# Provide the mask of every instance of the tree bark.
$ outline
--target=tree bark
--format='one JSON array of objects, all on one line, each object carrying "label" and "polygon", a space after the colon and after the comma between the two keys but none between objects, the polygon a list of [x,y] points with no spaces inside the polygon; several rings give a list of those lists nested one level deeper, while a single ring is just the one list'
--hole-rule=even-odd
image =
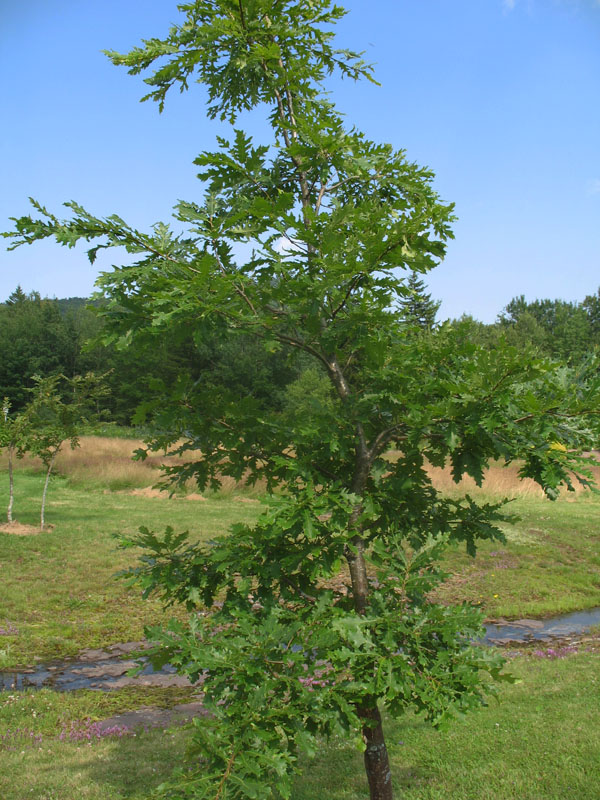
[{"label": "tree bark", "polygon": [[365,707],[359,709],[359,716],[364,722],[362,732],[366,747],[364,755],[364,762],[369,786],[370,800],[392,800],[393,796],[389,759],[382,726],[381,716],[374,698],[372,703]]},{"label": "tree bark", "polygon": [[45,506],[47,490],[50,476],[56,456],[58,451],[53,453],[53,454],[48,465],[44,487],[43,491],[41,509],[41,522],[40,526],[41,530],[44,530],[45,524]]},{"label": "tree bark", "polygon": [[14,448],[11,444],[8,449],[8,463],[9,485],[9,501],[7,511],[7,519],[8,523],[13,523],[13,518],[12,513],[14,498],[14,483],[13,466]]},{"label": "tree bark", "polygon": [[[370,800],[393,800],[393,791],[388,751],[386,746],[381,717],[376,697],[366,698],[357,709],[362,725],[362,733],[365,744],[364,763],[369,786]],[[358,521],[362,509],[359,505],[354,511],[349,522],[350,528],[356,528],[356,533],[352,541],[352,547],[348,547],[346,553],[351,579],[355,611],[362,616],[366,614],[369,590],[367,569],[364,554],[364,542]],[[358,435],[357,461],[352,490],[358,494],[362,494],[366,485],[370,465],[366,447],[360,447],[364,442],[364,436]]]},{"label": "tree bark", "polygon": [[[393,800],[393,792],[389,757],[384,736],[381,717],[376,698],[372,697],[359,706],[357,710],[362,723],[362,733],[366,748],[364,755],[364,761],[370,793],[370,800]],[[363,543],[361,537],[356,537],[354,546],[358,545],[356,554],[347,554],[352,580],[355,609],[359,614],[364,615],[367,607],[367,594],[364,588],[368,586],[366,566],[362,552]]]},{"label": "tree bark", "polygon": [[[364,700],[357,707],[358,715],[362,723],[362,734],[366,747],[364,759],[370,794],[370,800],[393,800],[390,764],[382,726],[381,717],[376,696]],[[364,544],[363,533],[358,521],[362,510],[361,503],[354,510],[349,520],[349,531],[354,534],[345,554],[349,567],[355,611],[362,616],[367,613],[369,589],[367,570],[364,555]],[[375,450],[369,448],[364,430],[361,424],[357,422],[356,433],[356,456],[355,469],[351,487],[353,494],[362,495],[366,487]],[[328,365],[330,378],[341,400],[345,401],[349,399],[351,392],[343,371],[333,355],[328,360]]]}]

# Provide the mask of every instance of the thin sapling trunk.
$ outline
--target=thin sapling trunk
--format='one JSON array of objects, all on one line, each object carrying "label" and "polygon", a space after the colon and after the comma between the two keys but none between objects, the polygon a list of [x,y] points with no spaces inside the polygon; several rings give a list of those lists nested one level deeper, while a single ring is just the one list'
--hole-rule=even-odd
[{"label": "thin sapling trunk", "polygon": [[9,499],[7,511],[7,522],[12,524],[13,520],[12,512],[14,499],[14,486],[13,463],[14,454],[15,448],[12,442],[8,449],[8,464],[9,486]]},{"label": "thin sapling trunk", "polygon": [[47,491],[50,477],[56,457],[59,451],[60,445],[52,454],[47,466],[47,471],[44,486],[42,497],[41,510],[41,522],[40,527],[43,531],[45,527],[45,507]]}]

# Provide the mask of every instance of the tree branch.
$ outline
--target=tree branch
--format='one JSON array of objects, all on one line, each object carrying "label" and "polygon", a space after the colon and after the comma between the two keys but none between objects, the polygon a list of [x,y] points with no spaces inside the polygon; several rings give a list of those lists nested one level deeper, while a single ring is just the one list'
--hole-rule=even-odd
[{"label": "tree branch", "polygon": [[347,289],[345,296],[341,302],[331,313],[331,320],[333,321],[337,315],[345,306],[352,292],[356,286],[361,277],[363,277],[363,273],[359,273],[358,275],[354,276]]},{"label": "tree branch", "polygon": [[[257,311],[249,297],[246,294],[243,288],[237,285],[235,281],[232,281],[232,285],[237,294],[241,297],[251,310],[254,316],[258,317]],[[230,273],[228,273],[221,260],[218,254],[216,240],[212,240],[213,254],[222,274],[227,277],[231,277]]]},{"label": "tree branch", "polygon": [[369,450],[370,459],[373,460],[382,453],[389,442],[393,439],[396,432],[402,429],[403,425],[401,422],[395,425],[390,427],[383,431],[381,431],[375,439]]},{"label": "tree branch", "polygon": [[225,783],[229,776],[233,767],[233,764],[237,756],[237,752],[234,748],[226,766],[226,769],[219,784],[214,800],[219,800],[222,794]]},{"label": "tree branch", "polygon": [[247,29],[245,17],[242,0],[238,0],[238,8],[239,6],[241,24],[244,31],[247,31]]}]

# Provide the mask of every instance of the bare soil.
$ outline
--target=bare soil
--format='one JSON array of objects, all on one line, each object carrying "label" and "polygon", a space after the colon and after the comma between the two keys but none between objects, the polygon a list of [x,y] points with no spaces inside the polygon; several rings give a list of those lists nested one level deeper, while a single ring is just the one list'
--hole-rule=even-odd
[{"label": "bare soil", "polygon": [[0,532],[20,536],[25,536],[41,534],[51,531],[54,527],[53,525],[47,525],[43,530],[36,526],[25,525],[15,521],[11,523],[5,523],[0,525]]},{"label": "bare soil", "polygon": [[134,496],[138,496],[148,498],[170,499],[168,493],[152,487],[146,487],[144,488],[139,488],[128,491],[126,493]]},{"label": "bare soil", "polygon": [[186,495],[185,494],[184,499],[188,501],[205,501],[208,499],[199,493],[190,493]]}]

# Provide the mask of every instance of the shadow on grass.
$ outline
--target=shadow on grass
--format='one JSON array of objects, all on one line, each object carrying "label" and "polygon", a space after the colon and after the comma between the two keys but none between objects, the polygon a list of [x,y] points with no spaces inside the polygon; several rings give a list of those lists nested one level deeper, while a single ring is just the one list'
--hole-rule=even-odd
[{"label": "shadow on grass", "polygon": [[[322,797],[328,800],[364,800],[368,795],[368,788],[362,752],[346,740],[337,739],[329,742],[313,760],[303,762],[303,772],[295,782],[292,800],[314,800]],[[398,723],[389,719],[385,720],[386,739],[390,756],[393,787],[398,796],[404,796],[404,792],[421,788],[435,781],[435,772],[430,768],[425,769],[414,764],[414,755],[405,750],[401,741],[403,735],[408,738],[412,737],[414,729],[425,733],[430,730],[430,726],[420,720],[412,718]]]},{"label": "shadow on grass", "polygon": [[[146,800],[157,786],[167,780],[176,766],[183,764],[185,755],[185,738],[182,731],[167,732],[157,731],[139,732],[135,735],[92,743],[59,743],[46,752],[33,754],[21,762],[21,770],[27,773],[23,777],[14,775],[10,787],[10,794],[3,795],[14,800],[22,800],[33,797],[53,800]],[[9,771],[3,770],[5,779],[10,780]]]},{"label": "shadow on grass", "polygon": [[[32,795],[50,800],[147,800],[158,786],[169,778],[175,768],[191,764],[184,751],[190,735],[189,727],[166,731],[156,730],[90,745],[62,744],[55,760],[41,757],[27,770],[29,778],[20,791],[10,796],[14,800],[24,800]],[[303,763],[303,772],[295,781],[292,800],[314,800],[319,797],[328,800],[365,800],[368,794],[362,754],[351,745],[341,741],[332,742],[314,759]],[[432,775],[413,765],[400,764],[396,752],[392,771],[395,790],[399,793],[424,787],[432,781]],[[43,788],[45,794],[35,795],[36,790]]]}]

